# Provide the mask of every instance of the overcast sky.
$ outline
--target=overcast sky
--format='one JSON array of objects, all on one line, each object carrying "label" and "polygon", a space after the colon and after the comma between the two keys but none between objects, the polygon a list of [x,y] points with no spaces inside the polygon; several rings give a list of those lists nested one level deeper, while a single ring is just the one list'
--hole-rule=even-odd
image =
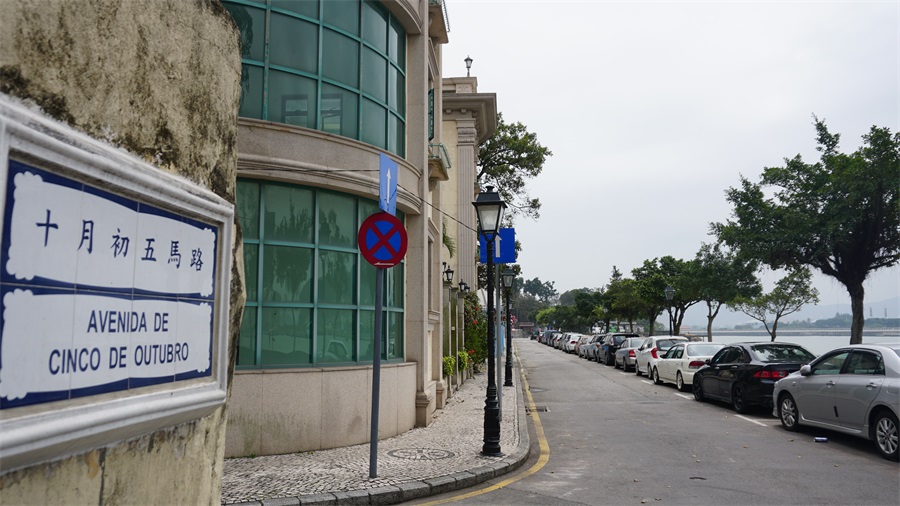
[{"label": "overcast sky", "polygon": [[[783,165],[783,158],[801,154],[808,163],[818,160],[812,114],[824,119],[832,133],[841,133],[841,151],[853,152],[872,125],[900,130],[900,1],[813,2],[789,1],[702,2],[449,0],[450,42],[443,50],[444,76],[465,75],[464,58],[471,56],[480,92],[496,92],[498,107],[507,122],[522,121],[553,153],[540,177],[530,183],[530,192],[543,202],[540,220],[518,219],[515,228],[523,249],[519,259],[524,278],[555,282],[557,291],[606,285],[614,264],[627,276],[645,260],[666,255],[692,259],[702,243],[714,241],[707,233],[709,222],[728,220],[731,208],[724,198],[725,189],[738,185],[741,174],[756,183],[764,167]],[[866,303],[900,296],[900,268],[878,271],[866,284]],[[844,286],[819,274],[816,279],[822,304],[850,303]],[[765,288],[770,290],[776,276],[768,275]],[[891,316],[898,316],[900,307],[890,307]]]}]

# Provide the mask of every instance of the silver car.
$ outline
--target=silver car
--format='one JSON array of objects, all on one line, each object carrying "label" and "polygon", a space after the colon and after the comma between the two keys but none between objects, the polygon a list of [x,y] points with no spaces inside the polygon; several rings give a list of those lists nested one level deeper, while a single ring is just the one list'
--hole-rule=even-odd
[{"label": "silver car", "polygon": [[824,354],[799,370],[776,382],[773,391],[774,412],[786,430],[795,431],[802,425],[828,429],[874,440],[879,451],[884,458],[897,461],[900,444],[898,437],[898,414],[900,410],[900,344],[880,345],[861,344],[842,347]]}]

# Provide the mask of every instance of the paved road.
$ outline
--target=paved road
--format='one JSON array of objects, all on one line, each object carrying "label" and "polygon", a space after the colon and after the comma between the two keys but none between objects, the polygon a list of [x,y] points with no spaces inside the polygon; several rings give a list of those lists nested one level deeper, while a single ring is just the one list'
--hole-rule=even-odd
[{"label": "paved road", "polygon": [[[742,417],[723,404],[697,402],[688,394],[678,392],[674,387],[652,385],[649,380],[569,355],[533,341],[517,340],[518,352],[536,405],[549,411],[538,413],[550,450],[549,461],[537,471],[516,481],[517,475],[503,477],[504,488],[454,501],[461,504],[689,504],[693,505],[866,504],[900,504],[900,472],[897,464],[881,459],[869,441],[808,429],[799,433],[788,433],[764,410]],[[479,490],[485,486],[430,499],[436,502]],[[540,451],[534,446],[531,460],[521,468],[525,473],[536,463]],[[828,435],[829,443],[814,443],[814,436]],[[532,431],[532,440],[536,446],[539,438]]]}]

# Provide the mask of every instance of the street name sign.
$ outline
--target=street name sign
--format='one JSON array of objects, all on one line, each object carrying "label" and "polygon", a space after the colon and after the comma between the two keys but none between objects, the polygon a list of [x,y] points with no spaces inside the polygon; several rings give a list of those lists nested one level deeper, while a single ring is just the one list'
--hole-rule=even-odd
[{"label": "street name sign", "polygon": [[224,403],[226,391],[233,205],[182,178],[171,176],[133,157],[0,97],[0,310],[0,469],[5,470],[116,441],[201,417]]}]

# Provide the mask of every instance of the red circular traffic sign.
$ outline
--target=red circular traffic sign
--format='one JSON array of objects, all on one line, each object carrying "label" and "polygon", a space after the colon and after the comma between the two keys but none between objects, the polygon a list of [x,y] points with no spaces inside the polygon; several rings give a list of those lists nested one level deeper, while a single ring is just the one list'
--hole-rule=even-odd
[{"label": "red circular traffic sign", "polygon": [[364,258],[372,265],[379,268],[386,268],[396,266],[403,258],[407,250],[408,240],[406,231],[401,221],[389,213],[381,212],[367,217],[360,227],[358,234],[358,247]]}]

